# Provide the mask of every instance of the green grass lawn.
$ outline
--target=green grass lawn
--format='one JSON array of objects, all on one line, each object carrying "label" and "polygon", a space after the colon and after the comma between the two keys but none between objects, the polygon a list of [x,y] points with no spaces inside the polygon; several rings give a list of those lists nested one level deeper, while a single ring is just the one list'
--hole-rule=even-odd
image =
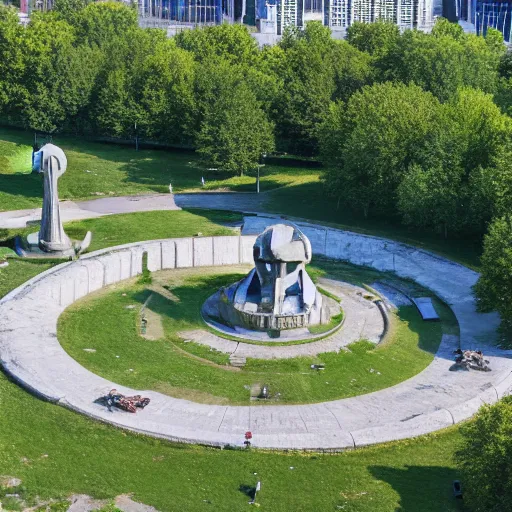
[{"label": "green grass lawn", "polygon": [[[37,495],[44,499],[65,497],[73,493],[85,493],[100,498],[111,498],[122,493],[134,493],[134,499],[154,506],[163,512],[173,512],[210,510],[236,512],[249,509],[246,491],[261,480],[262,488],[257,500],[261,505],[261,510],[291,512],[339,511],[350,512],[406,512],[461,511],[464,504],[452,498],[451,482],[459,476],[451,459],[460,437],[456,428],[416,439],[331,455],[250,451],[232,451],[169,443],[124,431],[92,421],[76,413],[37,399],[10,381],[0,371],[0,474],[22,478],[24,490],[12,490],[28,497]],[[0,296],[47,268],[50,264],[11,259],[9,267],[0,270]],[[170,223],[168,237],[181,228]],[[367,280],[359,275],[353,270],[352,278],[357,282]],[[139,222],[141,233],[148,227]]]},{"label": "green grass lawn", "polygon": [[[348,352],[322,354],[314,358],[298,358],[286,360],[249,360],[242,371],[234,371],[229,364],[229,356],[200,345],[184,342],[177,333],[184,330],[206,328],[200,316],[200,309],[204,301],[217,290],[242,278],[247,269],[214,268],[192,269],[155,273],[150,287],[140,283],[131,284],[121,283],[75,303],[60,316],[58,332],[60,342],[72,357],[92,371],[121,384],[139,389],[152,389],[174,396],[209,403],[249,404],[251,386],[257,383],[268,385],[272,398],[268,403],[311,403],[363,394],[391,386],[420,372],[431,362],[440,342],[442,333],[457,332],[456,321],[448,307],[436,300],[436,307],[443,321],[439,323],[423,322],[414,306],[401,307],[393,320],[389,336],[376,348],[374,344],[363,341],[351,345]],[[370,283],[384,276],[377,272],[344,264],[326,261],[310,267],[313,278],[323,275],[342,279],[357,284]],[[152,297],[147,308],[160,318],[163,324],[162,338],[157,341],[149,341],[140,336],[140,307],[152,293]],[[323,372],[312,371],[309,366],[314,363],[324,363],[326,368]],[[94,354],[83,349],[95,349]],[[165,297],[166,291],[173,295]]]},{"label": "green grass lawn", "polygon": [[[255,191],[256,179],[254,173],[241,177],[234,177],[218,171],[208,171],[199,167],[194,152],[159,150],[143,150],[136,152],[132,147],[88,141],[80,138],[58,135],[52,140],[65,150],[68,160],[68,170],[59,181],[59,195],[61,200],[72,200],[96,198],[112,195],[129,195],[160,192],[166,193],[172,181],[174,192],[212,190],[248,192]],[[322,222],[335,226],[399,240],[439,253],[474,268],[478,268],[481,249],[481,240],[445,240],[436,234],[419,232],[399,225],[398,219],[392,222],[373,218],[368,220],[354,215],[345,208],[338,208],[336,201],[328,197],[321,181],[321,169],[287,166],[285,157],[282,166],[267,165],[261,169],[261,191],[269,191],[266,204],[269,211]],[[33,139],[33,133],[0,127],[0,211],[20,209],[40,206],[42,201],[42,184],[40,176],[30,174],[31,146]],[[206,187],[201,187],[201,176],[206,178]]]},{"label": "green grass lawn", "polygon": [[260,480],[262,486],[257,500],[261,505],[261,510],[287,512],[307,511],[392,512],[399,510],[410,512],[461,511],[460,502],[452,498],[451,483],[458,475],[452,460],[452,454],[459,439],[458,431],[454,429],[417,439],[332,455],[220,450],[196,446],[178,445],[126,432],[89,420],[78,414],[36,399],[0,374],[0,470],[2,474],[22,478],[25,495],[38,495],[42,498],[59,498],[74,493],[84,493],[105,499],[123,493],[134,493],[134,499],[154,506],[162,512],[215,511],[237,512],[250,509],[245,492]]},{"label": "green grass lawn", "polygon": [[[136,152],[134,147],[93,142],[74,137],[58,135],[52,140],[65,151],[68,161],[67,171],[59,181],[59,196],[61,200],[71,200],[150,193],[168,193],[171,182],[174,192],[209,190],[256,191],[256,175],[237,177],[217,171],[208,171],[198,165],[198,159],[192,151],[142,150]],[[0,127],[0,211],[14,210],[40,206],[42,202],[42,182],[40,176],[30,174],[33,134],[26,132]],[[319,171],[290,167],[267,166],[261,181],[261,190],[265,191],[293,183],[305,183],[319,178]],[[206,188],[201,187],[201,176],[206,179]]]},{"label": "green grass lawn", "polygon": [[[192,211],[155,211],[113,215],[86,220],[69,222],[64,224],[66,233],[73,239],[81,241],[89,230],[93,233],[92,242],[88,252],[100,249],[139,241],[190,236],[200,234],[206,236],[233,235],[236,231],[230,226],[242,222],[242,216],[235,212],[196,209]],[[8,230],[0,230],[0,242],[9,240],[18,235],[26,235],[38,230],[38,226],[32,226],[28,228]],[[4,254],[12,256],[13,252],[4,247],[0,247],[0,257]]]},{"label": "green grass lawn", "polygon": [[193,212],[183,211],[161,211],[114,215],[95,219],[72,222],[65,225],[66,232],[71,237],[78,240],[83,239],[87,231],[92,231],[93,237],[89,252],[103,248],[139,241],[196,235],[200,233],[205,236],[234,235],[234,229],[224,225],[243,221],[239,213],[210,210],[194,210]]}]

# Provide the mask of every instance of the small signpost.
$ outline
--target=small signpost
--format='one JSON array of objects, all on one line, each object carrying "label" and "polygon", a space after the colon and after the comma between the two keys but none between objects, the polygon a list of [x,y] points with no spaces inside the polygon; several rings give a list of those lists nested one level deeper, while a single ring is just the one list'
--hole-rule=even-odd
[{"label": "small signpost", "polygon": [[254,504],[256,503],[256,499],[257,491],[258,493],[261,489],[261,483],[262,482],[258,481],[256,486],[255,489],[254,493],[253,500],[248,503],[250,504]]}]

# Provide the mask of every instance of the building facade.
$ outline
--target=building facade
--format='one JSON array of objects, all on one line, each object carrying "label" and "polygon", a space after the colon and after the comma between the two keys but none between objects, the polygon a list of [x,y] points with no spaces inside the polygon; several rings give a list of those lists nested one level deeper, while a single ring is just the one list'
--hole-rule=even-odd
[{"label": "building facade", "polygon": [[[415,28],[421,30],[430,30],[434,21],[434,0],[269,0],[273,2],[271,8],[268,0],[256,0],[256,21],[261,31],[273,32],[280,35],[288,25],[302,27],[304,23],[314,20],[319,21],[328,26],[335,32],[339,32],[341,38],[352,23],[357,22],[371,23],[380,20],[386,20],[396,24],[403,30]],[[275,24],[267,23],[274,15],[275,10]]]},{"label": "building facade", "polygon": [[432,0],[330,0],[329,13],[328,17],[329,25],[333,31],[340,31],[344,32],[353,22],[361,22],[370,23],[380,20],[385,20],[394,23],[399,26],[402,30],[415,28],[421,30],[430,30],[433,24],[433,4]]}]

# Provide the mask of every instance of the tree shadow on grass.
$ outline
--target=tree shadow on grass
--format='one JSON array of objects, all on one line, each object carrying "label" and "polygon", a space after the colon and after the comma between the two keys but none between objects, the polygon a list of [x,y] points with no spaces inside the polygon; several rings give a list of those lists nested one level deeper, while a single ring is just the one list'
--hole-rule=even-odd
[{"label": "tree shadow on grass", "polygon": [[[234,274],[226,274],[209,276],[197,275],[191,277],[187,283],[174,287],[169,287],[169,291],[178,299],[176,301],[172,301],[157,291],[152,290],[153,296],[148,306],[150,310],[164,317],[168,317],[177,322],[183,323],[194,324],[202,323],[201,314],[201,308],[206,299],[223,286],[227,286],[240,280],[244,274],[232,273]],[[147,289],[139,292],[134,295],[134,299],[143,304],[147,298],[149,292]]]},{"label": "tree shadow on grass", "polygon": [[34,174],[18,173],[16,174],[0,174],[0,197],[5,194],[6,196],[10,195],[11,199],[0,199],[0,211],[5,210],[28,208],[36,207],[42,205],[43,188],[40,175]]},{"label": "tree shadow on grass", "polygon": [[460,511],[465,511],[463,500],[456,499],[453,494],[453,481],[459,479],[459,474],[455,469],[441,466],[407,466],[400,468],[381,466],[369,466],[369,471],[375,479],[388,483],[400,495],[400,503],[394,512],[407,512]]},{"label": "tree shadow on grass", "polygon": [[244,494],[249,498],[254,501],[256,492],[256,487],[252,485],[242,484],[239,487],[239,491]]}]

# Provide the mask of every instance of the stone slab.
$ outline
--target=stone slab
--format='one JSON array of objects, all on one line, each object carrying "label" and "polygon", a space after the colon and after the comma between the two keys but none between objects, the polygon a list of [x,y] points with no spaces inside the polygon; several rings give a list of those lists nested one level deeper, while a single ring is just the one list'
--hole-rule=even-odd
[{"label": "stone slab", "polygon": [[436,311],[430,297],[422,297],[418,298],[411,299],[416,306],[421,315],[423,320],[428,321],[438,321],[440,320],[439,316]]}]

